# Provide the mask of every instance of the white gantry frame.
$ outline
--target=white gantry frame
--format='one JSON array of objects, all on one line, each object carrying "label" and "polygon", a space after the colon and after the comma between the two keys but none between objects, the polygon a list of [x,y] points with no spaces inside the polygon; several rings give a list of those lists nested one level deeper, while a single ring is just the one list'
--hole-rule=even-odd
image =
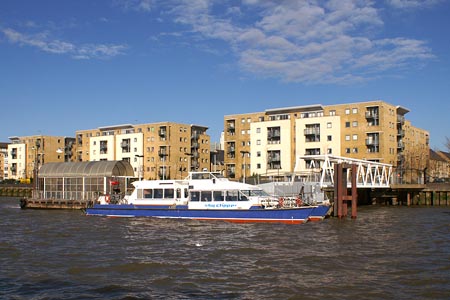
[{"label": "white gantry frame", "polygon": [[[339,156],[325,155],[305,155],[298,158],[305,161],[306,171],[303,167],[302,173],[320,173],[320,187],[334,187],[334,164],[343,163],[349,165],[357,165],[357,188],[389,188],[391,183],[392,171],[392,165],[388,164]],[[350,170],[347,174],[347,186],[351,186],[351,174]]]}]

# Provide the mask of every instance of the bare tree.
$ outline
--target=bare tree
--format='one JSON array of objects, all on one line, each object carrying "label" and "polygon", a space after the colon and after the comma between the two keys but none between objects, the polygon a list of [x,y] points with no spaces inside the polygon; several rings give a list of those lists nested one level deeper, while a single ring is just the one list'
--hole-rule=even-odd
[{"label": "bare tree", "polygon": [[450,152],[450,138],[448,137],[446,137],[445,147],[446,147],[449,152]]}]

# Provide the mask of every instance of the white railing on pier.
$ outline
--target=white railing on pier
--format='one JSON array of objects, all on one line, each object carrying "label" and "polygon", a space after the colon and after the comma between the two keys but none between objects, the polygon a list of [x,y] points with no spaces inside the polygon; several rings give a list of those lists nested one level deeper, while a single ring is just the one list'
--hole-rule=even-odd
[{"label": "white railing on pier", "polygon": [[[297,162],[295,170],[303,174],[319,174],[320,178],[319,182],[321,187],[334,187],[334,165],[340,163],[357,166],[357,188],[389,188],[391,183],[393,169],[391,164],[388,164],[371,161],[338,156],[326,155],[307,155],[305,156],[300,156],[299,159],[304,161],[304,163]],[[351,175],[350,169],[347,173],[347,185],[351,187]],[[297,170],[299,166],[302,166],[301,170]]]}]

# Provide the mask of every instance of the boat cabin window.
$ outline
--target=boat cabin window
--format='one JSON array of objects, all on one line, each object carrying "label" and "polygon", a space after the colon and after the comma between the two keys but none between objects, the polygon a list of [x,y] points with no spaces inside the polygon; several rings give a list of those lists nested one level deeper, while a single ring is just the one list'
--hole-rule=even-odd
[{"label": "boat cabin window", "polygon": [[166,198],[173,199],[174,197],[174,189],[164,189],[164,198]]},{"label": "boat cabin window", "polygon": [[249,196],[270,196],[263,190],[242,190],[240,191],[248,197]]},{"label": "boat cabin window", "polygon": [[239,195],[238,191],[225,191],[226,195],[225,197],[226,201],[238,201],[238,195]]},{"label": "boat cabin window", "polygon": [[200,192],[198,191],[191,191],[190,194],[190,201],[199,201],[200,197]]},{"label": "boat cabin window", "polygon": [[208,202],[213,201],[218,202],[225,201],[248,201],[248,200],[247,196],[241,193],[237,190],[232,190],[234,191],[190,191],[189,193],[190,197],[190,201],[201,201]]},{"label": "boat cabin window", "polygon": [[248,199],[245,195],[241,193],[237,190],[232,190],[234,191],[226,191],[226,198],[225,196],[226,201],[248,201]]},{"label": "boat cabin window", "polygon": [[[137,198],[140,199],[173,199],[175,195],[175,190],[173,189],[138,189],[137,192]],[[181,194],[181,191],[178,193]]]},{"label": "boat cabin window", "polygon": [[201,201],[208,201],[208,202],[212,201],[212,192],[210,191],[202,191],[201,194]]},{"label": "boat cabin window", "polygon": [[182,196],[182,190],[181,188],[177,188],[176,191],[176,198],[187,198],[189,196],[188,189],[186,188],[184,188],[183,192],[184,192]]},{"label": "boat cabin window", "polygon": [[223,192],[221,191],[213,191],[213,200],[217,202],[218,201],[224,201]]},{"label": "boat cabin window", "polygon": [[149,198],[153,198],[153,190],[151,189],[138,189],[137,192],[137,198],[141,199],[144,198],[148,199]]},{"label": "boat cabin window", "polygon": [[162,199],[163,197],[163,189],[154,189],[154,198]]}]

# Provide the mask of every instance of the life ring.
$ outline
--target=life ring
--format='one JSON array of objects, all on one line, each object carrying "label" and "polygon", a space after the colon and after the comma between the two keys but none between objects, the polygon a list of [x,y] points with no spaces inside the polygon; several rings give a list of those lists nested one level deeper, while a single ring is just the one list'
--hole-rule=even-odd
[{"label": "life ring", "polygon": [[110,195],[106,195],[105,198],[105,202],[109,204],[110,202]]},{"label": "life ring", "polygon": [[299,197],[297,197],[296,200],[296,205],[299,207],[303,205],[302,199]]}]

